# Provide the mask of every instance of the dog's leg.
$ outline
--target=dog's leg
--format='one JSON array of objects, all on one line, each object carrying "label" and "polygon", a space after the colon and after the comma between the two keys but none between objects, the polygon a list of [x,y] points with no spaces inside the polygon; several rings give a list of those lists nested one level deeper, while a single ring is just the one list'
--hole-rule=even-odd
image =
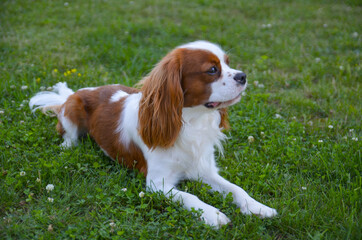
[{"label": "dog's leg", "polygon": [[86,127],[86,114],[83,103],[80,97],[73,93],[62,106],[60,111],[58,115],[58,119],[59,121],[57,127],[58,132],[63,136],[64,142],[60,145],[65,148],[68,148],[72,146],[77,145],[79,135],[83,132]]},{"label": "dog's leg", "polygon": [[194,195],[176,189],[175,186],[178,180],[178,177],[174,175],[172,171],[167,171],[164,167],[161,172],[159,166],[156,166],[156,168],[149,167],[147,177],[147,187],[149,191],[156,192],[160,191],[167,197],[171,199],[176,202],[181,202],[184,208],[190,210],[194,209],[197,210],[202,210],[202,213],[201,217],[205,222],[207,224],[218,228],[223,225],[224,225],[231,221],[224,214],[214,207],[205,203],[198,198]]},{"label": "dog's leg", "polygon": [[63,142],[60,146],[64,148],[68,148],[74,146],[76,146],[78,142],[78,128],[75,123],[72,122],[68,117],[64,116],[64,108],[60,113],[58,117],[59,122],[58,123],[57,128],[58,132],[62,135],[64,141]]},{"label": "dog's leg", "polygon": [[218,191],[224,194],[231,192],[233,196],[234,202],[240,208],[242,213],[247,214],[254,214],[262,218],[277,216],[277,211],[260,203],[254,199],[249,196],[243,189],[236,185],[231,183],[225,179],[215,172],[210,174],[210,173],[203,175],[202,180],[211,186],[213,191]]}]

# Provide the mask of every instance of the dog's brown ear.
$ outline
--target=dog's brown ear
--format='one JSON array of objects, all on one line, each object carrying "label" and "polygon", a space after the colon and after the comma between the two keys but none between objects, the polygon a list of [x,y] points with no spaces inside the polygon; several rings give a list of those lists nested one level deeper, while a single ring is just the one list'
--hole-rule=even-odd
[{"label": "dog's brown ear", "polygon": [[220,122],[219,127],[225,130],[228,130],[230,127],[229,123],[228,118],[227,108],[220,108],[219,111],[221,117],[221,121]]},{"label": "dog's brown ear", "polygon": [[177,138],[182,126],[183,92],[181,86],[181,57],[177,49],[164,57],[151,72],[148,76],[143,79],[140,84],[141,86],[142,97],[140,101],[139,112],[139,127],[138,131],[144,142],[151,150],[157,147],[167,148],[173,146]]}]

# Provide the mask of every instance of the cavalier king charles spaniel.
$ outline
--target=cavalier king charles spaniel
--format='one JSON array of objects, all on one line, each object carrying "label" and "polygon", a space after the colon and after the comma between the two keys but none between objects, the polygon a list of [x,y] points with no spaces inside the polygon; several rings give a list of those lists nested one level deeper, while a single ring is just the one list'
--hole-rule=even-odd
[{"label": "cavalier king charles spaniel", "polygon": [[244,214],[255,214],[262,218],[277,216],[277,211],[262,204],[252,198],[241,188],[219,176],[215,160],[215,147],[222,151],[222,142],[226,137],[222,131],[228,127],[226,108],[238,102],[247,85],[246,73],[230,68],[228,56],[218,45],[205,41],[197,41],[180,46],[169,52],[139,84],[136,89],[117,84],[98,87],[83,88],[75,92],[68,88],[66,83],[59,83],[55,85],[52,92],[40,92],[30,99],[30,107],[34,110],[38,108],[55,113],[58,119],[57,130],[64,140],[62,147],[70,147],[77,144],[78,137],[88,133],[108,157],[130,168],[136,168],[146,176],[147,191],[160,192],[174,201],[178,201],[187,209],[201,210],[201,218],[209,225],[219,227],[226,224],[230,221],[227,216],[214,207],[202,201],[194,195],[177,189],[176,186],[179,181],[185,179],[199,180],[211,186],[211,191],[217,191],[224,194],[232,193],[233,201]]}]

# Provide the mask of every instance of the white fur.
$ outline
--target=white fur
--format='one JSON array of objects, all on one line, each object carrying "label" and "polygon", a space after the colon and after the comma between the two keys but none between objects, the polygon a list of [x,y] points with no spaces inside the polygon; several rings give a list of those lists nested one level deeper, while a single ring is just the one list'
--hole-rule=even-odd
[{"label": "white fur", "polygon": [[122,98],[129,95],[129,94],[121,90],[119,90],[111,96],[110,102],[116,102],[120,100]]},{"label": "white fur", "polygon": [[64,130],[64,132],[63,137],[64,141],[61,145],[62,147],[67,148],[77,145],[78,141],[78,137],[79,133],[78,131],[78,127],[74,124],[66,117],[64,116],[65,108],[66,107],[62,107],[62,109],[58,116],[58,118],[61,123]]},{"label": "white fur", "polygon": [[[60,82],[53,86],[53,92],[47,91],[40,92],[30,99],[29,104],[30,108],[34,111],[39,108],[42,108],[56,105],[60,105],[64,103],[67,99],[68,97],[74,93],[71,89],[68,88],[66,83]],[[34,109],[34,106],[38,106],[36,107]]]},{"label": "white fur", "polygon": [[144,144],[141,138],[138,134],[138,109],[141,93],[129,95],[125,103],[120,123],[121,133],[121,139],[133,140],[141,149],[146,159],[148,167],[147,182],[147,188],[151,191],[160,191],[175,201],[180,201],[186,209],[200,209],[202,212],[201,218],[208,224],[212,226],[219,227],[226,224],[230,221],[226,216],[217,209],[203,202],[193,195],[176,189],[176,186],[179,181],[185,179],[200,180],[208,184],[212,187],[212,191],[218,191],[225,194],[231,192],[233,195],[234,203],[241,208],[241,212],[247,214],[255,214],[261,217],[271,217],[277,214],[276,210],[270,208],[258,202],[249,196],[244,190],[221,177],[218,173],[214,156],[214,146],[218,147],[222,153],[221,141],[225,139],[225,135],[221,131],[219,127],[220,121],[220,115],[217,111],[208,109],[202,106],[183,109],[183,119],[184,123],[180,134],[174,146],[168,149],[158,148],[151,150]]},{"label": "white fur", "polygon": [[[40,92],[30,99],[29,104],[30,108],[34,111],[39,108],[49,107],[50,106],[61,105],[66,102],[67,98],[75,92],[66,86],[68,85],[64,82],[60,82],[53,86],[53,92],[47,91]],[[61,145],[62,147],[67,148],[77,144],[79,132],[77,126],[75,125],[67,118],[64,115],[65,108],[63,106],[58,114],[58,118],[61,123],[63,128],[66,131],[63,135],[64,142]]]},{"label": "white fur", "polygon": [[89,90],[87,91],[93,91],[99,88],[97,87],[85,87],[87,88],[82,88],[77,91]]}]

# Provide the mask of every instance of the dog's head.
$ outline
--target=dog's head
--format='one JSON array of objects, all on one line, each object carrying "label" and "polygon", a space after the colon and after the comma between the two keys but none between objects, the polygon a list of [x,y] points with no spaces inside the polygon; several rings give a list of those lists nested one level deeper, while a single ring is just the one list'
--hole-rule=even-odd
[{"label": "dog's head", "polygon": [[182,126],[182,109],[186,107],[202,106],[206,109],[213,110],[219,110],[222,116],[226,116],[224,107],[225,108],[239,101],[241,97],[241,93],[245,90],[247,83],[246,74],[241,71],[230,68],[229,65],[228,57],[220,47],[209,42],[203,41],[196,41],[178,47],[165,56],[156,66],[147,77],[141,81],[141,86],[142,98],[140,103],[139,118],[140,127],[139,131],[145,143],[151,148],[158,147],[169,147],[173,145]]}]

